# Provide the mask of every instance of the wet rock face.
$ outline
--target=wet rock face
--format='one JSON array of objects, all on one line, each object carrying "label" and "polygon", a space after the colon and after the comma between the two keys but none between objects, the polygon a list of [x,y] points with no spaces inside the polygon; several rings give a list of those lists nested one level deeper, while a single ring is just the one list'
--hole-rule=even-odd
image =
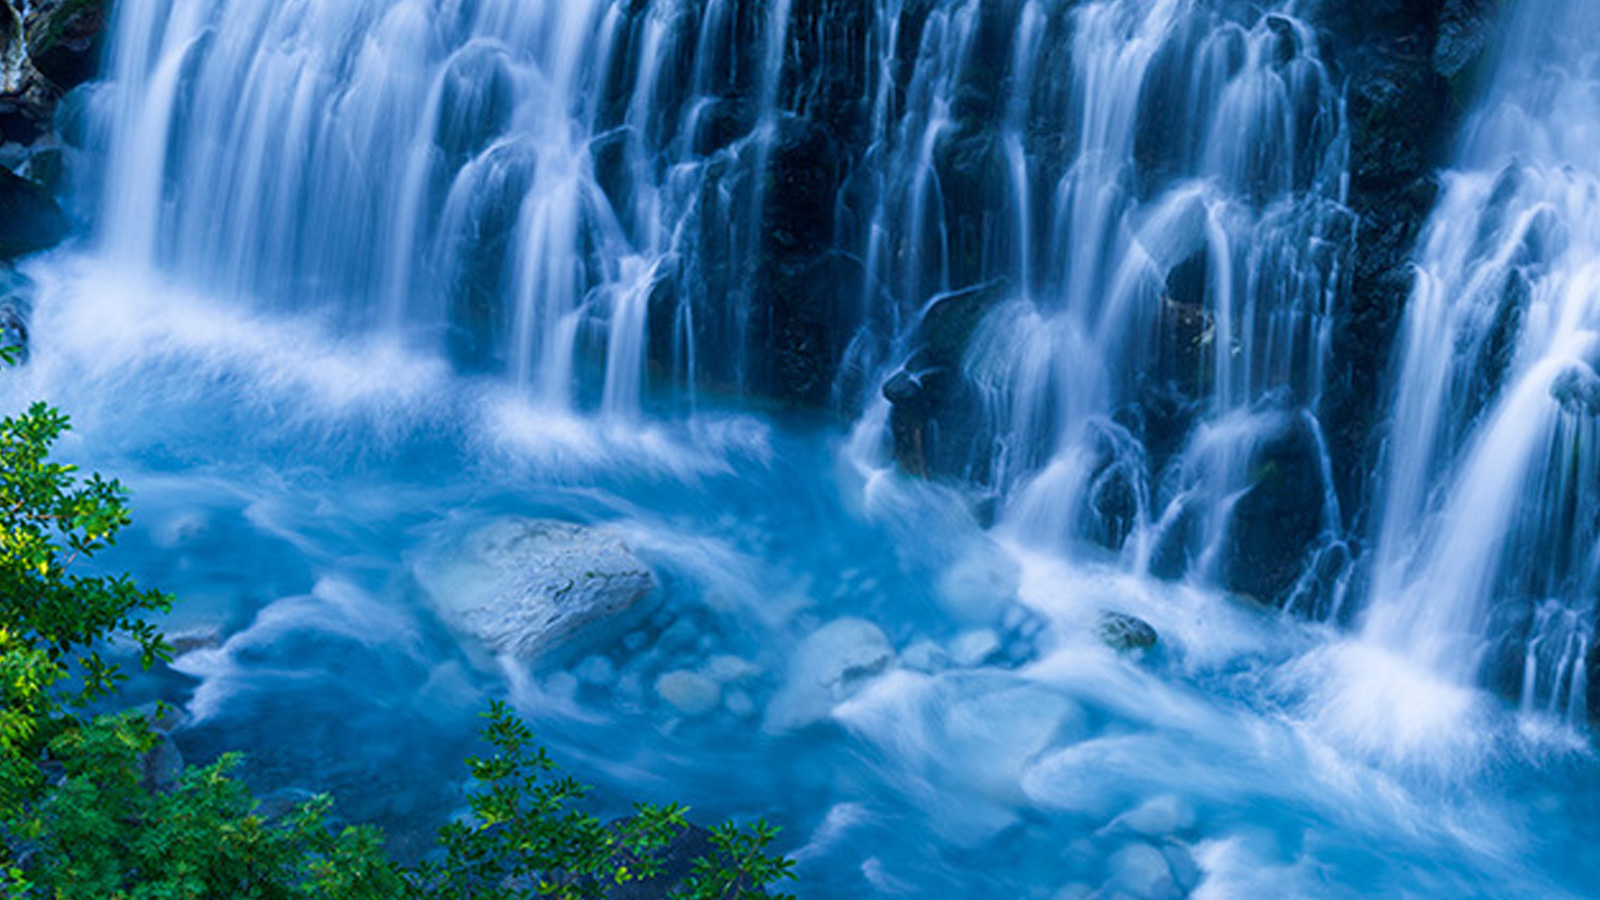
[{"label": "wet rock face", "polygon": [[756,378],[765,393],[785,401],[808,406],[825,405],[845,344],[854,331],[861,287],[859,266],[833,248],[835,199],[844,178],[849,150],[819,122],[797,119],[784,123],[772,152],[767,178],[766,227],[757,281],[751,333],[753,358],[767,362]]},{"label": "wet rock face", "polygon": [[1409,267],[1416,241],[1439,193],[1435,172],[1448,163],[1449,143],[1470,105],[1490,60],[1495,24],[1504,0],[1375,0],[1369,3],[1324,3],[1318,17],[1332,45],[1331,57],[1346,76],[1351,147],[1349,203],[1360,221],[1348,302],[1334,324],[1333,348],[1334,363],[1323,408],[1338,489],[1346,510],[1359,510],[1365,503],[1364,472],[1370,471],[1378,449],[1374,433],[1381,407],[1382,379],[1413,281]]},{"label": "wet rock face", "polygon": [[1590,650],[1587,663],[1588,667],[1588,685],[1587,710],[1590,722],[1600,722],[1600,643]]},{"label": "wet rock face", "polygon": [[0,167],[0,262],[53,247],[65,237],[69,229],[69,222],[48,191],[39,185]]},{"label": "wet rock face", "polygon": [[[68,222],[48,192],[59,181],[62,165],[54,123],[57,106],[65,93],[94,77],[99,67],[104,32],[110,18],[109,0],[35,0],[23,17],[19,0],[0,0],[0,145],[7,153],[0,166],[9,169],[0,183],[0,261],[52,247],[68,234]],[[24,173],[32,182],[9,177],[12,171]]]},{"label": "wet rock face", "polygon": [[60,91],[66,91],[94,77],[98,70],[104,44],[103,36],[111,13],[109,0],[47,0],[34,5],[27,16],[27,31],[30,63]]},{"label": "wet rock face", "polygon": [[1319,447],[1310,426],[1301,417],[1293,417],[1277,432],[1257,446],[1250,463],[1253,484],[1235,505],[1229,533],[1230,552],[1226,583],[1228,589],[1268,603],[1278,603],[1288,594],[1303,570],[1308,551],[1324,530],[1324,490]]},{"label": "wet rock face", "polygon": [[923,477],[964,478],[974,471],[988,470],[979,450],[988,435],[974,387],[962,372],[962,359],[982,321],[1006,298],[1007,284],[996,280],[946,294],[931,301],[914,338],[914,352],[904,368],[889,377],[881,391],[891,404],[891,427],[895,457],[903,471]]}]

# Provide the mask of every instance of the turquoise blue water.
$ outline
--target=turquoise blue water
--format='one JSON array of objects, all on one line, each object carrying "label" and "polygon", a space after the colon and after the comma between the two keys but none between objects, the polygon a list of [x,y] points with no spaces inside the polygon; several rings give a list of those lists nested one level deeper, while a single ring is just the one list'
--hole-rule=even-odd
[{"label": "turquoise blue water", "polygon": [[[38,262],[32,362],[3,383],[8,408],[40,396],[72,412],[77,426],[62,455],[122,479],[132,490],[136,525],[105,563],[183,598],[165,626],[196,649],[131,686],[135,700],[157,694],[184,706],[192,719],[177,738],[191,760],[242,748],[250,780],[273,797],[332,789],[345,819],[384,823],[402,855],[425,855],[433,827],[459,812],[476,717],[493,697],[510,699],[572,774],[598,785],[597,808],[620,815],[633,798],[686,801],[701,819],[765,817],[783,826],[782,849],[799,858],[800,897],[1576,898],[1600,896],[1600,774],[1589,737],[1517,713],[1492,696],[1439,684],[1350,637],[1193,586],[1142,581],[1082,548],[1048,554],[981,529],[962,496],[878,469],[869,442],[824,425],[719,408],[713,397],[689,423],[577,420],[540,411],[497,382],[468,379],[403,346],[347,340],[318,320],[265,316],[70,252]],[[506,516],[557,518],[611,529],[657,572],[660,588],[623,621],[531,664],[498,659],[439,619],[418,573],[446,557],[462,534]],[[1094,636],[1104,610],[1140,615],[1160,632],[1158,647],[1141,657],[1115,653]],[[687,671],[716,685],[711,710],[684,712],[658,691],[660,676]]]}]

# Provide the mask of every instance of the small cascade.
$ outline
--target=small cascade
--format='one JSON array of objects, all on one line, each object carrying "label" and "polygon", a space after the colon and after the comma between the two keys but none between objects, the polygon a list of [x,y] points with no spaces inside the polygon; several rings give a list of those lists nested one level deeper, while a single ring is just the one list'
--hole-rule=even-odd
[{"label": "small cascade", "polygon": [[1600,462],[1600,375],[1600,169],[1593,160],[1600,114],[1592,48],[1581,36],[1600,26],[1600,9],[1577,1],[1519,5],[1490,95],[1474,117],[1422,242],[1417,279],[1403,326],[1381,494],[1366,637],[1454,684],[1486,683],[1568,723],[1583,721],[1600,561],[1600,487],[1591,476]]},{"label": "small cascade", "polygon": [[[110,86],[100,100],[110,163],[102,215],[106,251],[129,265],[157,265],[209,291],[326,317],[339,328],[391,334],[424,352],[444,351],[468,368],[502,371],[529,399],[545,407],[636,417],[649,400],[645,382],[652,373],[685,396],[697,379],[736,380],[748,314],[739,295],[708,296],[750,259],[760,219],[754,188],[778,114],[773,108],[783,53],[750,51],[752,33],[783,45],[784,4],[762,21],[740,4],[691,2],[379,0],[343,4],[132,0],[118,5]],[[757,90],[760,126],[744,120]]]},{"label": "small cascade", "polygon": [[[0,276],[31,279],[30,359],[0,389],[13,409],[42,396],[74,416],[61,458],[124,479],[139,506],[110,566],[183,598],[163,627],[183,649],[169,671],[133,675],[132,694],[188,708],[184,754],[251,753],[250,780],[275,799],[329,790],[350,822],[382,822],[398,852],[428,858],[436,825],[465,817],[460,762],[488,698],[513,704],[609,819],[634,799],[693,803],[698,822],[773,820],[803,897],[1592,897],[1600,824],[1600,759],[1569,723],[1594,715],[1600,576],[1600,89],[1589,0],[1521,0],[1496,86],[1474,118],[1425,239],[1394,373],[1387,449],[1365,498],[1346,495],[1367,415],[1332,348],[1358,342],[1372,303],[1352,304],[1356,215],[1346,206],[1354,120],[1389,32],[1327,54],[1309,17],[1340,4],[1227,0],[117,0],[104,80],[74,94],[67,198],[96,231]],[[533,658],[503,652],[546,591],[544,548],[501,545],[546,519],[585,536],[560,565],[626,544],[629,581],[650,570],[648,595],[592,600],[595,619]],[[847,442],[818,412],[856,422]]]},{"label": "small cascade", "polygon": [[[1236,18],[1202,3],[1093,2],[1065,9],[1027,2],[995,5],[944,3],[896,34],[911,73],[882,102],[894,109],[875,152],[892,160],[865,251],[872,290],[892,296],[900,361],[897,443],[910,433],[925,449],[924,468],[984,485],[998,499],[1003,527],[1029,541],[1057,547],[1087,539],[1121,551],[1133,568],[1197,577],[1282,602],[1302,578],[1307,549],[1340,530],[1316,413],[1354,222],[1342,203],[1347,148],[1341,100],[1319,58],[1315,30],[1282,11]],[[1262,544],[1269,507],[1308,506],[1291,536]]]}]

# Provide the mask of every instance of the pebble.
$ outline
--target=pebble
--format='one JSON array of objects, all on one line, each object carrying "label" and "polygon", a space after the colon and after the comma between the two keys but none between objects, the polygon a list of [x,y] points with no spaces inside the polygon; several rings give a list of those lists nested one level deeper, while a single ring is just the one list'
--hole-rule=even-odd
[{"label": "pebble", "polygon": [[676,670],[662,675],[656,680],[655,689],[658,696],[681,713],[688,716],[705,715],[718,707],[721,701],[721,687],[717,682],[699,673],[683,670]]},{"label": "pebble", "polygon": [[755,703],[751,697],[743,691],[735,690],[728,692],[724,704],[730,714],[742,719],[752,717],[756,711]]},{"label": "pebble", "polygon": [[575,674],[580,681],[590,686],[603,687],[613,684],[616,680],[616,670],[614,665],[606,656],[592,655],[583,660],[575,669]]},{"label": "pebble", "polygon": [[1181,895],[1165,856],[1154,847],[1147,844],[1137,843],[1123,848],[1112,857],[1111,868],[1113,875],[1113,885],[1142,900],[1173,900]]},{"label": "pebble", "polygon": [[740,657],[731,655],[719,655],[711,658],[702,668],[702,673],[712,679],[722,683],[741,682],[757,678],[762,672],[761,667]]}]

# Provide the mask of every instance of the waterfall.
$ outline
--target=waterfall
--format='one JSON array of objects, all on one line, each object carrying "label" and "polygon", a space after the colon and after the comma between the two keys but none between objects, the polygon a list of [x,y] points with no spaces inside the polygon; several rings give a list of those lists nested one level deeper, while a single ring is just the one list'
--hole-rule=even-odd
[{"label": "waterfall", "polygon": [[[1091,540],[1121,551],[1133,568],[1219,581],[1270,601],[1287,598],[1311,543],[1337,539],[1327,517],[1326,457],[1315,418],[1335,314],[1353,241],[1353,219],[1343,205],[1347,147],[1341,99],[1318,55],[1315,30],[1282,11],[1233,18],[1202,3],[1095,2],[1072,6],[944,3],[895,40],[918,43],[896,55],[914,61],[902,90],[879,102],[899,109],[874,152],[891,160],[865,251],[871,290],[894,297],[902,374],[892,389],[920,408],[899,427],[925,449],[919,464],[985,485],[1000,502],[1002,527],[1030,541],[1058,547]],[[1306,492],[1309,525],[1258,562],[1235,506],[1286,503],[1272,479]]]},{"label": "waterfall", "polygon": [[[775,83],[776,74],[742,72],[746,26],[728,4],[397,0],[340,3],[131,0],[118,6],[104,139],[110,160],[101,220],[106,251],[128,264],[163,267],[207,290],[276,308],[315,311],[344,328],[387,332],[425,351],[445,351],[467,367],[499,370],[536,402],[553,409],[590,408],[612,417],[637,416],[645,404],[647,365],[659,365],[669,381],[692,385],[693,343],[715,333],[687,313],[660,301],[698,284],[699,246],[715,228],[754,229],[718,205],[718,193],[740,196],[753,165],[738,158],[762,140],[722,121],[735,140],[707,148],[708,111],[747,82]],[[649,362],[652,334],[665,335]]]},{"label": "waterfall", "polygon": [[1588,2],[1519,3],[1510,13],[1507,43],[1488,98],[1474,115],[1421,243],[1416,281],[1403,323],[1379,501],[1371,606],[1362,635],[1457,685],[1488,681],[1562,720],[1582,722],[1600,561],[1600,485],[1595,484],[1600,388],[1600,170],[1592,153],[1600,138],[1600,95],[1593,48],[1582,36],[1600,26],[1600,11]]},{"label": "waterfall", "polygon": [[[105,254],[126,265],[158,268],[215,295],[320,318],[336,329],[379,334],[468,370],[495,372],[538,408],[614,421],[694,410],[699,389],[860,407],[899,372],[928,392],[912,470],[965,482],[997,499],[1004,528],[1055,547],[1095,541],[1122,553],[1131,568],[1188,577],[1327,612],[1303,561],[1336,539],[1317,415],[1330,332],[1351,245],[1352,219],[1342,203],[1347,144],[1341,100],[1319,55],[1316,32],[1286,7],[1268,13],[1198,0],[979,3],[683,0],[353,0],[341,3],[128,0],[118,6],[109,83],[96,100],[108,170],[100,217]],[[1285,530],[1270,522],[1280,506],[1308,506]]]},{"label": "waterfall", "polygon": [[[116,0],[103,75],[62,102],[66,199],[93,231],[14,268],[30,282],[29,357],[0,387],[11,409],[42,397],[74,416],[62,460],[123,479],[138,506],[109,566],[184,599],[161,625],[181,648],[170,669],[132,676],[130,700],[164,699],[192,714],[176,735],[187,758],[245,749],[251,782],[273,799],[330,791],[345,821],[383,823],[399,853],[427,855],[435,826],[464,817],[459,762],[488,697],[513,704],[609,819],[633,799],[692,803],[699,821],[774,820],[805,897],[1593,897],[1600,763],[1577,723],[1593,695],[1600,540],[1600,81],[1592,0],[1520,0],[1491,88],[1466,130],[1417,253],[1416,281],[1382,399],[1354,377],[1372,331],[1417,198],[1411,169],[1373,189],[1374,158],[1434,128],[1368,128],[1440,75],[1410,40],[1439,4],[1216,0]],[[545,518],[629,550],[656,586],[532,659],[461,620],[463,596],[508,628],[540,603],[542,557],[499,540]],[[1360,443],[1386,399],[1385,447],[1362,497]],[[1354,208],[1377,211],[1380,252],[1359,259]],[[1372,14],[1372,34],[1334,22]]]}]

